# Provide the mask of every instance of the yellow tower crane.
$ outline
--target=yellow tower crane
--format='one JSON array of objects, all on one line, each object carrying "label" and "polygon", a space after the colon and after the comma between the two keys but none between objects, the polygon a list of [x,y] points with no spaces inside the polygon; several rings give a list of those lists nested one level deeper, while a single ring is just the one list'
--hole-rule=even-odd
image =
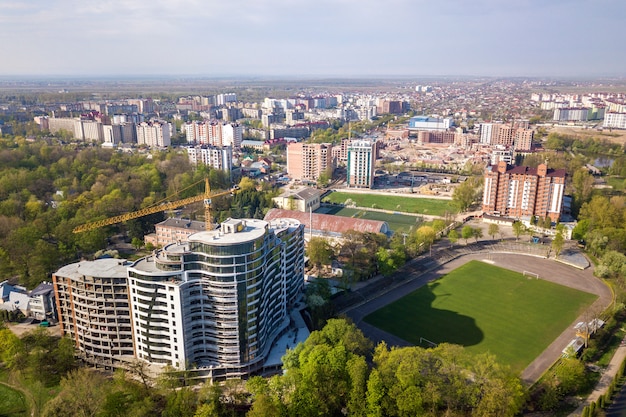
[{"label": "yellow tower crane", "polygon": [[[205,190],[204,194],[170,202],[157,203],[157,204],[140,210],[80,225],[73,229],[73,233],[79,233],[93,230],[98,228],[123,222],[159,212],[163,211],[176,209],[185,205],[197,202],[204,201],[205,217],[205,226],[206,230],[212,230],[211,212],[212,198],[224,196],[229,194],[232,195],[239,189],[236,187],[227,191],[211,194],[208,178],[205,178]],[[197,185],[197,183],[191,185]]]}]

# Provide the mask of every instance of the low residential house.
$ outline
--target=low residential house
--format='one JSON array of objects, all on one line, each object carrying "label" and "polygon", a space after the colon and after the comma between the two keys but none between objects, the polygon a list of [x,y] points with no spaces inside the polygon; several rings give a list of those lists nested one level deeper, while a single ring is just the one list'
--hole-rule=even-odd
[{"label": "low residential house", "polygon": [[50,320],[57,321],[56,312],[56,307],[54,289],[53,284],[50,282],[44,281],[29,293],[30,298],[29,303],[30,316],[40,320]]},{"label": "low residential house", "polygon": [[29,316],[29,300],[27,288],[17,285],[13,285],[6,280],[0,283],[0,309],[12,312],[19,311],[25,316]]},{"label": "low residential house", "polygon": [[149,243],[156,247],[162,247],[168,244],[186,241],[188,236],[194,233],[206,230],[206,227],[204,222],[178,218],[169,218],[155,225],[155,233],[144,236],[145,245]]},{"label": "low residential house", "polygon": [[272,199],[278,208],[289,210],[294,210],[302,212],[308,212],[309,210],[316,211],[320,206],[322,192],[314,188],[307,187],[294,192],[290,191]]},{"label": "low residential house", "polygon": [[39,320],[56,320],[56,309],[53,285],[49,282],[43,282],[33,290],[29,292],[25,287],[10,284],[6,280],[0,283],[0,310],[12,312],[19,312],[27,317],[32,317]]}]

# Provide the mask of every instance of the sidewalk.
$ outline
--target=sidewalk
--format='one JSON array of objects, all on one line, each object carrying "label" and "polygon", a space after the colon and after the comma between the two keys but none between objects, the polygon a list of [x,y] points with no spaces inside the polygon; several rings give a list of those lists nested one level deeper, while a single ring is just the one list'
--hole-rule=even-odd
[{"label": "sidewalk", "polygon": [[569,415],[573,417],[581,415],[585,406],[586,406],[593,402],[598,400],[600,396],[606,392],[618,371],[621,364],[626,357],[626,346],[620,345],[616,351],[608,366],[603,372],[600,380],[594,389],[594,390],[587,398],[574,412]]}]

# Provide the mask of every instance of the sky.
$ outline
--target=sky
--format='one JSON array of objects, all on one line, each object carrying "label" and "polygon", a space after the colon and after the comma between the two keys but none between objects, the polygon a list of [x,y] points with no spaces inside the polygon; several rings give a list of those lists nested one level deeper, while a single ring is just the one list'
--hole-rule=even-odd
[{"label": "sky", "polygon": [[626,21],[626,0],[244,0],[0,0],[0,76],[190,76],[213,77],[262,76],[370,77],[401,76],[487,76],[567,77],[626,76],[626,43],[623,28]]}]

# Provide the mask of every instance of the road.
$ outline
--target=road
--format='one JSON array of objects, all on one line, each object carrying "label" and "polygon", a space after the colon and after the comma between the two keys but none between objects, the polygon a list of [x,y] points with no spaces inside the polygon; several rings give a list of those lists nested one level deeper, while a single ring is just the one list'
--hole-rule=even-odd
[{"label": "road", "polygon": [[534,383],[561,355],[563,349],[575,336],[573,325],[580,321],[589,320],[589,312],[601,312],[613,302],[613,295],[609,288],[600,280],[594,276],[590,267],[583,271],[549,259],[521,254],[499,253],[476,253],[462,256],[418,276],[414,279],[388,291],[375,299],[356,306],[344,312],[361,328],[365,335],[377,343],[383,340],[390,346],[410,346],[409,343],[361,321],[365,316],[419,288],[429,282],[441,277],[471,260],[486,260],[498,266],[519,272],[527,271],[536,273],[542,279],[590,293],[598,295],[598,298],[588,310],[582,314],[565,330],[523,371],[521,378],[528,384]]}]

